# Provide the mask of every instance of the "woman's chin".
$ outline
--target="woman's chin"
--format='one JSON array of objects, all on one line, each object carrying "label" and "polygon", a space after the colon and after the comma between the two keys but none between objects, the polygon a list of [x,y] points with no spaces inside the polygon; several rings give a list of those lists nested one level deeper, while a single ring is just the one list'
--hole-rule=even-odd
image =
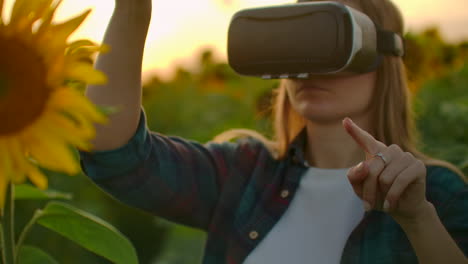
[{"label": "woman's chin", "polygon": [[321,105],[307,105],[299,109],[299,114],[307,120],[311,122],[318,123],[331,123],[340,122],[346,116],[346,112],[340,111],[341,110],[337,107]]}]

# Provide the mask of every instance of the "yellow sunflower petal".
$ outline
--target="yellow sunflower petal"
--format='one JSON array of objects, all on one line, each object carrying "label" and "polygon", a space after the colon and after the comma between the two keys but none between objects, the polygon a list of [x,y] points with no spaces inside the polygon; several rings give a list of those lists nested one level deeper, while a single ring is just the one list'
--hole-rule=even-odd
[{"label": "yellow sunflower petal", "polygon": [[74,111],[72,117],[75,121],[79,127],[83,134],[89,135],[89,139],[90,139],[94,138],[96,133],[95,128],[92,121],[87,117],[81,113],[76,111]]},{"label": "yellow sunflower petal", "polygon": [[12,169],[12,164],[10,151],[7,144],[8,140],[2,140],[0,143],[0,157],[1,155],[0,164],[0,168],[3,168],[4,175],[2,175],[5,179],[10,180],[13,172]]},{"label": "yellow sunflower petal", "polygon": [[77,45],[80,43],[76,43],[76,45],[73,45],[73,42],[72,44],[67,50],[67,56],[74,55],[85,52],[89,53],[93,55],[99,52],[102,53],[108,53],[110,50],[110,46],[105,44],[101,45],[94,44],[92,45]]},{"label": "yellow sunflower petal", "polygon": [[67,55],[67,60],[69,63],[82,62],[88,62],[92,65],[94,61],[93,57],[99,52],[103,53],[102,51],[102,47],[96,46],[94,47],[81,47],[77,48],[68,54]]},{"label": "yellow sunflower petal", "polygon": [[64,67],[67,44],[67,39],[80,25],[90,12],[90,10],[73,19],[58,25],[52,25],[49,23],[43,23],[40,27],[36,35],[36,44],[38,52],[45,55],[44,62],[49,67],[48,76],[48,83],[53,87],[60,85],[61,82],[68,77],[64,72],[65,65]]},{"label": "yellow sunflower petal", "polygon": [[29,146],[30,152],[32,156],[42,167],[55,171],[59,171],[67,173],[72,175],[77,173],[81,170],[77,160],[74,157],[71,151],[66,144],[55,139],[50,138],[42,136],[43,137],[37,137],[33,144]]},{"label": "yellow sunflower petal", "polygon": [[105,123],[108,121],[106,116],[99,111],[87,98],[82,95],[77,91],[72,89],[59,89],[51,95],[55,98],[51,102],[53,103],[50,108],[54,108],[66,111],[73,115],[77,113],[83,114],[85,118],[95,122],[101,123]]},{"label": "yellow sunflower petal", "polygon": [[56,11],[62,2],[62,0],[58,0],[57,2],[54,2],[54,4],[50,6],[50,7],[44,15],[41,23],[36,33],[36,38],[39,39],[43,36],[43,35],[49,28],[51,24]]},{"label": "yellow sunflower petal", "polygon": [[51,4],[53,0],[33,0],[35,1],[27,0],[16,0],[12,10],[11,17],[9,25],[10,26],[19,30],[23,30],[23,29],[27,28],[31,29],[31,26],[34,22],[43,17],[48,8]]},{"label": "yellow sunflower petal", "polygon": [[100,48],[99,52],[102,53],[107,53],[111,51],[111,46],[106,44],[102,44],[100,47]]},{"label": "yellow sunflower petal", "polygon": [[54,50],[61,49],[65,48],[67,44],[67,40],[72,33],[82,24],[86,17],[90,14],[91,10],[87,10],[82,14],[73,19],[67,21],[63,23],[55,25],[50,25],[47,29],[47,31],[43,33],[44,37],[40,40],[44,45],[48,45],[50,49]]},{"label": "yellow sunflower petal", "polygon": [[31,166],[30,170],[28,172],[28,177],[31,182],[40,189],[44,190],[47,189],[48,184],[48,180],[46,176],[36,167]]},{"label": "yellow sunflower petal", "polygon": [[91,10],[90,9],[85,11],[80,15],[76,17],[61,24],[56,25],[55,24],[51,30],[55,33],[58,38],[62,38],[64,40],[68,39],[69,36],[83,23],[86,18],[91,12]]},{"label": "yellow sunflower petal", "polygon": [[95,132],[93,128],[91,131],[86,131],[85,129],[81,129],[81,126],[75,122],[74,122],[59,114],[53,114],[49,116],[49,124],[46,126],[49,128],[48,132],[51,137],[59,138],[68,143],[80,149],[88,150],[92,147],[89,141],[94,136]]},{"label": "yellow sunflower petal", "polygon": [[94,62],[94,56],[96,53],[96,51],[91,49],[85,48],[79,48],[71,54],[68,54],[67,57],[68,64],[76,64],[77,62],[86,63],[90,64],[91,66]]},{"label": "yellow sunflower petal", "polygon": [[[99,46],[95,45],[96,46],[76,46],[68,49],[67,52],[66,56],[67,60],[67,65],[73,65],[76,63],[81,63],[86,62],[90,64],[94,64],[94,56],[99,53],[103,54],[109,52],[110,48],[108,45],[103,45]],[[101,79],[105,80],[105,79],[101,77]]]},{"label": "yellow sunflower petal", "polygon": [[89,139],[95,136],[95,132],[93,128],[89,130],[83,127],[81,123],[79,117],[78,119],[73,116],[68,118],[65,114],[58,113],[50,116],[51,122],[55,122],[53,126],[61,127],[59,128],[59,133],[65,133],[77,138],[82,139]]},{"label": "yellow sunflower petal", "polygon": [[69,78],[75,80],[83,81],[90,84],[104,84],[107,82],[107,78],[105,74],[99,71],[95,70],[92,64],[85,62],[76,62],[71,65],[67,65],[65,72],[65,75]]},{"label": "yellow sunflower petal", "polygon": [[51,52],[50,50],[48,58],[44,58],[44,63],[48,66],[49,70],[47,74],[47,82],[49,85],[49,87],[52,87],[56,89],[62,86],[63,83],[65,78],[64,72],[65,56],[59,52],[55,52],[55,54]]},{"label": "yellow sunflower petal", "polygon": [[10,151],[13,166],[15,173],[12,177],[12,181],[16,184],[18,184],[23,183],[26,179],[26,172],[28,169],[28,164],[26,164],[25,155],[19,141],[15,139],[12,139],[7,142],[7,146]]},{"label": "yellow sunflower petal", "polygon": [[[40,172],[38,168],[27,159],[26,154],[23,149],[21,145],[21,141],[16,139],[9,139],[10,144],[8,148],[10,151],[12,159],[14,160],[16,165],[14,170],[15,174],[12,181],[16,184],[23,183],[26,179],[26,175],[30,179],[32,183],[42,189],[45,189],[47,186],[47,178]],[[17,175],[16,173],[21,173]]]},{"label": "yellow sunflower petal", "polygon": [[75,158],[68,144],[61,139],[52,137],[48,134],[48,130],[47,128],[48,122],[42,122],[37,122],[32,126],[27,128],[27,133],[23,133],[20,140],[22,141],[25,147],[25,152],[29,155],[41,166],[51,170],[64,172],[70,174],[74,174],[79,172],[79,167],[78,162]]},{"label": "yellow sunflower petal", "polygon": [[78,40],[69,44],[67,50],[67,54],[73,53],[76,49],[83,47],[94,47],[98,46],[97,44],[89,40]]},{"label": "yellow sunflower petal", "polygon": [[[56,122],[53,126],[61,126],[60,132],[58,136],[62,137],[60,133],[65,133],[70,134],[67,136],[72,136],[78,139],[71,139],[71,143],[77,143],[76,145],[84,148],[88,145],[87,141],[93,139],[96,133],[95,128],[91,119],[80,112],[80,109],[73,108],[67,110],[71,111],[66,113],[60,112],[48,115],[46,123],[49,124],[52,122]],[[34,132],[35,127],[27,129]],[[56,131],[48,131],[50,133],[55,135]],[[48,127],[51,125],[47,125],[43,127]],[[80,145],[76,142],[81,142]]]}]

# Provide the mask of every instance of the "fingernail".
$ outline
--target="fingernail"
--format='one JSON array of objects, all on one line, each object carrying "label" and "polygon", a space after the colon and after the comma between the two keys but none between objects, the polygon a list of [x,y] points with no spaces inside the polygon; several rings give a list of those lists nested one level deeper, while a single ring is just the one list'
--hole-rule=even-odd
[{"label": "fingernail", "polygon": [[385,200],[383,205],[383,209],[386,213],[387,212],[390,210],[390,205],[388,201],[386,200]]},{"label": "fingernail", "polygon": [[371,208],[370,204],[366,201],[363,202],[364,204],[365,211],[370,211],[371,209]]}]

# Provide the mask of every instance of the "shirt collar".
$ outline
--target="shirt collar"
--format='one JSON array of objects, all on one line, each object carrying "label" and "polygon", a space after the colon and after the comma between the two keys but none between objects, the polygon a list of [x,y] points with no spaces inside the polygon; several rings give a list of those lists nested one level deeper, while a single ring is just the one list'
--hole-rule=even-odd
[{"label": "shirt collar", "polygon": [[289,146],[288,148],[287,157],[291,159],[294,163],[298,164],[302,164],[304,166],[309,166],[308,162],[305,160],[304,147],[307,141],[307,136],[306,138],[307,132],[306,127],[304,127],[293,140]]}]

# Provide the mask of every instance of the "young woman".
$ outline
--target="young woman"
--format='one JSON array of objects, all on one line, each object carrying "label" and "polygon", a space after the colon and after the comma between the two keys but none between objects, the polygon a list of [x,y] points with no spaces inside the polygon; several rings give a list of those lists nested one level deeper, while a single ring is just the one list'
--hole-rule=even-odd
[{"label": "young woman", "polygon": [[[274,125],[276,136],[271,141],[253,131],[229,131],[218,137],[216,142],[202,144],[177,137],[169,137],[147,130],[144,112],[141,108],[141,65],[144,43],[151,15],[151,0],[116,0],[116,7],[104,40],[113,47],[111,54],[98,57],[97,68],[109,75],[109,83],[103,87],[88,87],[87,95],[95,104],[121,106],[122,111],[112,116],[109,126],[99,126],[94,144],[97,151],[90,153],[80,152],[83,170],[101,187],[121,201],[175,222],[205,230],[208,234],[203,263],[250,263],[467,263],[468,245],[468,188],[462,174],[450,164],[428,158],[415,148],[413,123],[402,58],[387,56],[375,72],[344,77],[332,76],[317,76],[308,80],[283,80],[276,92]],[[403,35],[403,22],[398,9],[388,0],[343,0],[339,2],[362,11],[386,30]],[[242,134],[250,135],[234,142],[221,140]]]}]

